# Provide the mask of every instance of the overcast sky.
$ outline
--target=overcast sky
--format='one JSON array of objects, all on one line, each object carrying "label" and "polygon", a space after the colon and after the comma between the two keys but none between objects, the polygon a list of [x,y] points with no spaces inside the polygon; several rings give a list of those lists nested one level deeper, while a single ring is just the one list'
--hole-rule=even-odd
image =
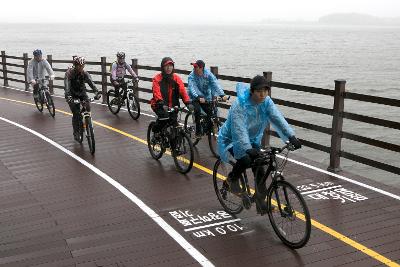
[{"label": "overcast sky", "polygon": [[333,13],[351,12],[367,14],[382,17],[400,17],[400,0],[276,0],[272,1],[262,0],[247,0],[243,1],[227,0],[119,0],[98,1],[71,0],[5,0],[0,2],[1,15],[0,22],[126,22],[168,22],[188,22],[192,23],[223,22],[249,22],[267,19],[298,20],[314,21],[322,16]]}]

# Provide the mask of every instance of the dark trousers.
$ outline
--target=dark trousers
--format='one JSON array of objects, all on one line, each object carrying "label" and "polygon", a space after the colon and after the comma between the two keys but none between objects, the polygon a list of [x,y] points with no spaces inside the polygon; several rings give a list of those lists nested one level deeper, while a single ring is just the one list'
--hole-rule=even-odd
[{"label": "dark trousers", "polygon": [[34,86],[33,84],[33,93],[34,97],[36,95],[38,95],[39,88],[39,84],[37,82]]},{"label": "dark trousers", "polygon": [[195,120],[196,128],[196,135],[200,135],[201,133],[201,127],[200,122],[201,110],[203,110],[207,115],[207,121],[209,128],[211,125],[211,118],[213,110],[212,109],[211,105],[208,103],[200,103],[199,100],[196,100],[192,102],[192,103],[194,107]]},{"label": "dark trousers", "polygon": [[[71,111],[73,115],[72,120],[73,132],[76,133],[77,133],[79,129],[80,111],[80,104],[70,103],[68,103]],[[80,97],[74,96],[73,99],[87,100],[88,100],[88,96],[85,94],[86,95],[78,96]],[[86,111],[90,112],[90,102],[85,102],[85,107]]]},{"label": "dark trousers", "polygon": [[[233,167],[232,172],[232,178],[235,179],[239,179],[240,175],[247,169],[250,168],[253,161],[249,155],[245,155],[245,156],[241,158],[236,160],[236,162]],[[265,180],[262,184],[262,180],[265,174],[265,170],[264,166],[261,166],[257,167],[253,167],[252,170],[253,173],[255,178],[256,192],[260,192],[263,194],[267,193],[265,191],[266,186],[265,185]],[[233,148],[228,151],[233,155]]]},{"label": "dark trousers", "polygon": [[121,81],[120,80],[119,85],[115,86],[113,81],[112,83],[114,87],[115,91],[117,97],[124,96],[127,91],[127,83]]},{"label": "dark trousers", "polygon": [[156,122],[153,128],[153,132],[157,133],[161,131],[163,128],[169,124],[177,124],[177,115],[179,115],[175,112],[169,113],[164,110],[162,106],[163,105],[157,105],[155,111],[157,118]]}]

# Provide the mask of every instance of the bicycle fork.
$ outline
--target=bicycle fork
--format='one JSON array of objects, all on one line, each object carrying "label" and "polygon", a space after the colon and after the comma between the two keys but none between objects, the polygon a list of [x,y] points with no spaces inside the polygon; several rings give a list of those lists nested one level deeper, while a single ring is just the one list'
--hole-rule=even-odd
[{"label": "bicycle fork", "polygon": [[[278,192],[279,188],[277,185],[277,183],[275,183],[271,186],[271,190],[274,190],[275,194],[276,201],[277,203],[276,204],[282,217],[286,218],[287,217],[291,217],[293,216],[293,212],[286,188],[285,186],[282,186],[283,194],[285,202],[282,203]],[[281,175],[281,180],[285,180],[284,179]]]}]

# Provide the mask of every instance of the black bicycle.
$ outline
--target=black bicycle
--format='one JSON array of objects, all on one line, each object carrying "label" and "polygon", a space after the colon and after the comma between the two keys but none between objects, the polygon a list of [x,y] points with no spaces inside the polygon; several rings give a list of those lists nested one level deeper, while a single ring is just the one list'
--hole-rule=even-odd
[{"label": "black bicycle", "polygon": [[34,101],[37,108],[41,113],[43,110],[45,104],[51,116],[54,117],[55,115],[55,109],[54,102],[50,93],[49,90],[48,84],[49,80],[49,76],[45,76],[45,78],[37,79],[36,80],[39,86],[38,91],[38,96],[34,97]]},{"label": "black bicycle", "polygon": [[[193,165],[194,157],[193,145],[191,140],[183,128],[183,126],[176,120],[168,118],[164,118],[168,121],[166,126],[161,129],[160,133],[155,134],[153,130],[156,122],[152,121],[149,125],[147,133],[147,141],[149,150],[152,157],[157,160],[160,159],[167,149],[170,149],[171,154],[174,160],[175,165],[178,171],[183,174],[188,173],[191,169]],[[181,112],[184,108],[175,107],[168,110],[169,114],[177,112]]]},{"label": "black bicycle", "polygon": [[81,143],[83,142],[83,135],[85,134],[86,137],[88,142],[89,149],[91,154],[95,154],[95,143],[94,130],[92,120],[91,113],[86,110],[85,105],[86,107],[86,102],[93,102],[95,98],[89,98],[88,100],[84,100],[74,99],[73,102],[75,104],[80,104],[81,108],[80,111],[79,128],[78,126],[79,132],[79,138],[78,142]]},{"label": "black bicycle", "polygon": [[[223,101],[219,98],[215,98],[211,101],[204,102],[209,105],[211,110],[211,116],[209,121],[206,113],[202,111],[200,117],[201,136],[208,135],[208,141],[210,149],[213,155],[218,159],[217,146],[217,138],[219,130],[222,125],[222,123],[219,118],[217,114],[218,107],[218,103]],[[201,137],[196,136],[196,129],[195,116],[194,112],[188,112],[185,118],[184,124],[184,128],[192,140],[194,146],[196,146],[201,139]],[[208,122],[211,121],[211,124]]]},{"label": "black bicycle", "polygon": [[[271,173],[271,183],[267,189],[267,212],[273,229],[284,244],[294,249],[300,248],[306,245],[310,237],[311,227],[311,220],[309,211],[305,201],[295,186],[286,181],[282,175],[282,171],[286,164],[289,151],[294,148],[288,143],[281,148],[272,147],[262,151],[261,155],[254,161],[251,167],[256,169],[261,166],[267,166],[267,170],[264,177],[264,183]],[[235,194],[231,193],[227,181],[228,174],[232,169],[233,163],[232,161],[227,164],[218,159],[215,164],[213,172],[213,176],[214,188],[219,201],[225,210],[231,214],[238,214],[244,209],[250,209],[255,200],[254,190],[250,189],[249,185],[247,171],[243,172],[240,179],[240,185],[243,191],[239,194]],[[287,149],[287,152],[282,162],[278,163],[276,155]]]},{"label": "black bicycle", "polygon": [[[121,86],[117,89],[112,89],[107,92],[107,104],[110,111],[114,114],[118,114],[121,108],[125,103],[125,99],[128,112],[133,119],[136,120],[140,117],[140,106],[139,101],[137,97],[134,93],[134,89],[128,85],[133,85],[133,87],[137,88],[137,82],[130,81],[126,82],[123,78],[118,80]],[[118,92],[115,90],[119,90]]]}]

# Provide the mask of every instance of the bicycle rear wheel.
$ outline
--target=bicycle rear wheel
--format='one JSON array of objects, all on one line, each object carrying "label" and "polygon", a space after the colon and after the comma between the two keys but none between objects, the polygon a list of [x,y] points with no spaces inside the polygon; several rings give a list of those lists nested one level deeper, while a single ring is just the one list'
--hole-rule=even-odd
[{"label": "bicycle rear wheel", "polygon": [[112,113],[116,115],[120,110],[121,106],[122,106],[120,102],[121,102],[121,99],[118,97],[116,97],[115,91],[116,90],[112,89],[111,90],[107,92],[107,104],[109,109]]},{"label": "bicycle rear wheel", "polygon": [[147,134],[147,142],[149,151],[152,157],[157,160],[161,158],[165,151],[165,150],[162,144],[162,140],[161,136],[156,137],[153,131],[153,128],[155,124],[155,122],[154,121],[149,124]]},{"label": "bicycle rear wheel", "polygon": [[184,128],[186,132],[192,141],[193,146],[196,146],[200,140],[200,138],[196,138],[196,134],[195,136],[196,131],[196,127],[194,113],[190,113],[190,112],[186,114],[184,124]]},{"label": "bicycle rear wheel", "polygon": [[95,152],[95,144],[94,131],[92,123],[91,117],[87,117],[85,118],[86,128],[86,135],[90,152],[92,154],[96,153]]},{"label": "bicycle rear wheel", "polygon": [[130,115],[134,120],[137,120],[139,118],[140,114],[140,105],[138,100],[136,96],[132,93],[131,93],[127,95],[127,108]]},{"label": "bicycle rear wheel", "polygon": [[172,150],[172,155],[174,159],[174,162],[176,167],[179,172],[184,174],[189,172],[191,169],[193,165],[194,157],[193,145],[191,140],[187,134],[182,130],[176,137],[174,141],[175,143]]},{"label": "bicycle rear wheel", "polygon": [[225,211],[231,214],[236,214],[240,213],[243,209],[242,201],[241,197],[231,193],[228,185],[226,181],[229,173],[232,169],[232,165],[223,162],[219,158],[214,165],[213,174],[213,178],[214,188],[218,199]]},{"label": "bicycle rear wheel", "polygon": [[217,152],[217,138],[219,131],[219,130],[222,125],[222,123],[218,120],[214,120],[213,123],[212,127],[209,132],[208,135],[208,140],[210,149],[213,155],[217,158],[219,157],[218,153]]},{"label": "bicycle rear wheel", "polygon": [[48,110],[51,116],[54,117],[55,115],[55,108],[54,103],[52,97],[48,91],[46,91],[46,100],[47,98],[46,105]]},{"label": "bicycle rear wheel", "polygon": [[268,193],[268,216],[274,230],[283,243],[291,248],[296,249],[303,247],[308,241],[310,237],[311,227],[311,221],[308,208],[302,196],[293,185],[285,181],[277,181],[276,184],[272,186]]}]

